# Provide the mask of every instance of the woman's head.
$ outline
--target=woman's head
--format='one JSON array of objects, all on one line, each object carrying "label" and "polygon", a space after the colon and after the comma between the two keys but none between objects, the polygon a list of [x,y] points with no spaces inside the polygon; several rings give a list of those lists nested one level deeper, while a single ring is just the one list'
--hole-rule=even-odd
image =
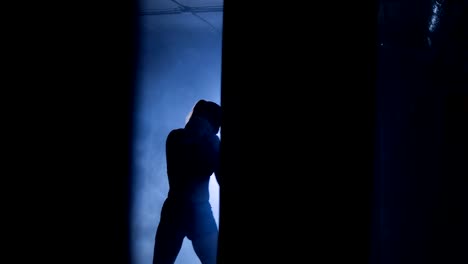
[{"label": "woman's head", "polygon": [[193,108],[186,121],[188,122],[191,118],[195,117],[202,118],[208,121],[213,127],[216,131],[216,134],[219,129],[221,125],[221,107],[217,103],[210,101],[203,100],[199,100],[195,105]]}]

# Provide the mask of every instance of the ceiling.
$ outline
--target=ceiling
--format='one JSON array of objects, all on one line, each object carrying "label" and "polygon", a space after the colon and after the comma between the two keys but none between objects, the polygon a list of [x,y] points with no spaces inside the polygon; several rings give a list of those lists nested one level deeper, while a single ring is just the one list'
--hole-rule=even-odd
[{"label": "ceiling", "polygon": [[222,11],[224,0],[140,0],[140,12],[146,15],[155,15],[162,14],[179,13],[185,10],[187,12],[218,12]]}]

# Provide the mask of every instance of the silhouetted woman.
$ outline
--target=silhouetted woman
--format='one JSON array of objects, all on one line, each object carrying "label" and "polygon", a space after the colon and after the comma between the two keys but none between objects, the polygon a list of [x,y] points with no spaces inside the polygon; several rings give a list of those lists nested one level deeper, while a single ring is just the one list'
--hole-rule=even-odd
[{"label": "silhouetted woman", "polygon": [[184,128],[175,129],[170,132],[166,141],[166,152],[167,172],[169,183],[169,192],[162,208],[160,221],[156,233],[153,260],[153,264],[170,264],[174,263],[180,250],[185,236],[191,241],[195,252],[203,264],[216,264],[218,230],[209,200],[209,183],[211,175],[215,175],[220,186],[219,166],[220,160],[219,152],[220,148],[220,140],[217,135],[221,125],[221,107],[213,102],[200,100],[195,105]]}]

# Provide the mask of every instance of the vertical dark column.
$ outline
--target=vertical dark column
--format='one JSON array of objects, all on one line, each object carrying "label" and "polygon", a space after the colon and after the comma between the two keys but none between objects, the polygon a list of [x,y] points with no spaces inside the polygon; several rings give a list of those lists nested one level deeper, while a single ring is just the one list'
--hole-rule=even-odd
[{"label": "vertical dark column", "polygon": [[375,2],[358,3],[313,3],[306,8],[299,5],[245,4],[225,0],[224,13],[222,75],[222,104],[224,112],[222,135],[222,166],[226,185],[220,188],[220,246],[219,263],[305,263],[317,261],[323,263],[351,262],[366,263],[369,257],[372,182],[373,178],[375,103],[375,67],[377,7]]}]

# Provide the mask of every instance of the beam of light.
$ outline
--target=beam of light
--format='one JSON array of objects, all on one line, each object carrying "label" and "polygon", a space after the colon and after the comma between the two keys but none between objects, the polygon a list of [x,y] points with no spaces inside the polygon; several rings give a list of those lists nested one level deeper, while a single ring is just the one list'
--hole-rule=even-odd
[{"label": "beam of light", "polygon": [[[132,182],[130,228],[130,251],[132,264],[148,264],[152,262],[155,232],[159,223],[161,208],[168,191],[165,158],[165,139],[171,129],[182,127],[191,114],[187,115],[199,99],[203,99],[219,103],[220,99],[221,69],[221,35],[214,31],[203,21],[189,14],[166,16],[142,16],[142,48],[141,59],[138,71],[135,105],[134,137],[132,151]],[[200,262],[193,249],[190,240],[185,239],[175,264],[199,264]],[[209,181],[210,202],[216,222],[219,226],[219,186],[213,174]],[[206,14],[217,28],[222,28],[222,12]]]},{"label": "beam of light", "polygon": [[429,31],[432,32],[436,29],[439,23],[440,17],[441,6],[442,4],[440,0],[439,1],[435,0],[432,9],[432,15],[430,19],[429,26]]}]

